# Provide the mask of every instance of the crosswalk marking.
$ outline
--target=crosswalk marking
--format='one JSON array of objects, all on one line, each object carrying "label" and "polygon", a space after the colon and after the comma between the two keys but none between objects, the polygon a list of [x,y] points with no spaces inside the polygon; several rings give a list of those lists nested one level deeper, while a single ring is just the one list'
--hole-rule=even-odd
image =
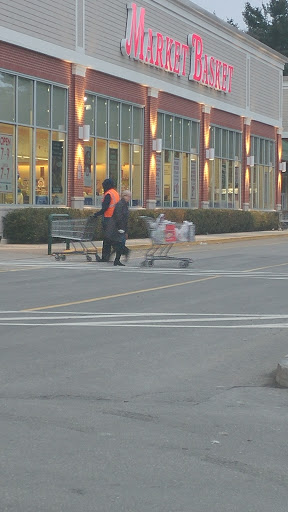
[{"label": "crosswalk marking", "polygon": [[53,328],[54,327],[89,327],[132,328],[153,328],[180,329],[178,328],[191,329],[279,329],[288,328],[288,314],[264,314],[260,315],[246,314],[218,314],[208,313],[202,314],[194,313],[164,313],[160,312],[148,313],[137,312],[135,313],[114,313],[68,312],[64,313],[56,312],[49,312],[27,313],[16,311],[0,311],[0,326],[13,326],[18,327],[29,326]]}]

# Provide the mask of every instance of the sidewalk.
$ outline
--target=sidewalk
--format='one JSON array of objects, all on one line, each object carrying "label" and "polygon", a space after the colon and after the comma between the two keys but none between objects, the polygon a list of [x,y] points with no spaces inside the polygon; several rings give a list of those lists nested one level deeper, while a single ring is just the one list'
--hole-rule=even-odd
[{"label": "sidewalk", "polygon": [[[288,230],[282,231],[265,231],[236,233],[229,233],[205,235],[196,235],[195,240],[191,245],[210,244],[217,244],[247,240],[253,240],[277,237],[279,238],[284,237],[288,238]],[[35,245],[31,244],[7,244],[2,240],[0,243],[0,258],[9,259],[44,257],[48,257],[48,244],[39,244]],[[134,250],[144,250],[152,245],[149,238],[145,239],[127,239],[127,246],[132,248]],[[64,243],[55,243],[52,247],[52,252],[62,251],[66,248]],[[96,241],[95,244],[101,255],[102,241]]]}]

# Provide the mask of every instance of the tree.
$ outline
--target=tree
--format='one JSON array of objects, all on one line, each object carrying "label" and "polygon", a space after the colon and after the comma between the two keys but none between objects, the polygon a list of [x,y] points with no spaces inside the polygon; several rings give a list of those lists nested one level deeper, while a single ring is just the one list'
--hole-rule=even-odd
[{"label": "tree", "polygon": [[[243,19],[248,29],[247,33],[268,46],[288,57],[288,0],[270,0],[267,4],[262,3],[262,8],[254,7],[248,2],[245,3],[245,7],[242,13]],[[285,65],[284,71],[284,75],[288,75],[288,65]]]}]

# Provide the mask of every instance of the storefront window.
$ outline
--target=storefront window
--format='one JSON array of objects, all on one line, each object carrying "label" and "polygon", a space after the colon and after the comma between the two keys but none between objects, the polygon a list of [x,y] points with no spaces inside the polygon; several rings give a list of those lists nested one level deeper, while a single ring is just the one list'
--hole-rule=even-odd
[{"label": "storefront window", "polygon": [[18,129],[18,151],[17,160],[18,164],[17,187],[17,204],[32,204],[32,129],[27,127],[19,126]]},{"label": "storefront window", "polygon": [[[131,206],[142,206],[142,200],[143,138],[143,108],[122,102],[118,102],[111,99],[95,96],[90,93],[86,95],[85,110],[85,124],[91,124],[96,118],[96,132],[94,138],[92,131],[90,140],[91,152],[95,147],[96,162],[92,161],[92,185],[89,189],[90,198],[88,203],[100,207],[102,199],[102,182],[109,177],[113,179],[115,185],[118,190],[130,189],[132,193]],[[83,191],[88,194],[88,188]],[[87,198],[83,201],[88,204]]]},{"label": "storefront window", "polygon": [[30,125],[34,124],[33,121],[33,81],[22,77],[18,77],[18,86],[17,90],[18,94],[18,124]]},{"label": "storefront window", "polygon": [[38,127],[49,128],[50,126],[50,85],[45,83],[36,82],[36,124]]},{"label": "storefront window", "polygon": [[15,77],[7,73],[0,72],[0,120],[8,122],[15,122]]},{"label": "storefront window", "polygon": [[157,138],[162,138],[162,155],[156,153],[156,206],[173,207],[198,207],[198,162],[199,140],[199,123],[191,120],[159,112],[157,118]]},{"label": "storefront window", "polygon": [[49,145],[49,132],[45,130],[38,129],[36,132],[36,152],[35,169],[36,173],[35,188],[36,204],[49,204],[49,172],[48,165],[49,157],[48,159]]},{"label": "storefront window", "polygon": [[252,209],[267,210],[272,210],[274,207],[275,181],[275,170],[274,166],[275,156],[275,145],[274,141],[258,137],[252,136],[251,139],[251,155],[254,155],[254,165],[251,169],[251,183],[250,206]]},{"label": "storefront window", "polygon": [[13,125],[5,124],[0,124],[0,167],[1,171],[0,176],[0,204],[8,204],[15,203],[15,180],[16,182],[15,173],[15,135],[14,130],[15,130]]},{"label": "storefront window", "polygon": [[[21,76],[14,76],[0,72],[0,116],[8,117],[9,124],[0,124],[0,131],[11,138],[5,142],[12,147],[8,163],[1,160],[1,165],[5,163],[5,168],[12,165],[12,176],[10,172],[6,181],[0,179],[0,204],[6,203],[48,205],[53,204],[66,204],[66,146],[67,90],[63,88]],[[51,124],[56,129],[53,133],[50,128]],[[15,159],[14,148],[17,148],[17,154]],[[7,156],[6,151],[2,156]],[[49,106],[52,105],[52,113]]]},{"label": "storefront window", "polygon": [[93,141],[91,138],[89,142],[85,142],[84,149],[84,205],[93,205],[93,184],[94,180],[93,149]]},{"label": "storefront window", "polygon": [[65,204],[65,194],[66,186],[65,179],[66,175],[65,171],[66,167],[66,162],[65,139],[64,134],[52,132],[52,166],[51,170],[52,180],[52,185],[51,189],[52,197],[52,204],[59,205]]},{"label": "storefront window", "polygon": [[96,144],[96,201],[95,205],[99,207],[101,204],[103,191],[102,184],[104,180],[107,176],[107,141],[101,139],[97,139]]},{"label": "storefront window", "polygon": [[242,138],[241,133],[211,125],[210,134],[210,147],[214,147],[215,151],[215,157],[213,161],[209,161],[209,206],[213,208],[220,208],[239,209],[241,202],[240,194],[241,186],[240,180],[241,174],[241,144]]}]

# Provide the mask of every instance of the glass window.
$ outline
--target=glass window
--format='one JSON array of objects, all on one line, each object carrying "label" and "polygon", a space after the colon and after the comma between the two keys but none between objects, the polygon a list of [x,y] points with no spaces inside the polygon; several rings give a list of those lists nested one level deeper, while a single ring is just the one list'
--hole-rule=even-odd
[{"label": "glass window", "polygon": [[15,77],[6,73],[0,72],[0,121],[15,122]]},{"label": "glass window", "polygon": [[93,140],[91,137],[89,142],[85,142],[84,149],[84,188],[83,192],[84,198],[84,205],[94,205],[93,195],[94,197],[94,171],[93,144]]},{"label": "glass window", "polygon": [[18,193],[17,202],[20,204],[32,204],[32,129],[27,127],[19,126],[18,129],[18,153],[17,157],[18,169]]},{"label": "glass window", "polygon": [[181,150],[182,142],[182,119],[177,117],[174,120],[174,149],[179,151]]},{"label": "glass window", "polygon": [[53,86],[53,104],[52,121],[52,125],[53,129],[60,130],[65,130],[66,126],[66,90],[57,86]]},{"label": "glass window", "polygon": [[143,108],[133,107],[133,139],[139,139],[140,143],[143,143]]},{"label": "glass window", "polygon": [[130,142],[131,140],[132,124],[132,106],[127,104],[122,104],[121,115],[121,140],[124,141]]},{"label": "glass window", "polygon": [[165,126],[165,132],[164,147],[168,149],[172,149],[173,138],[173,117],[168,115],[165,115],[165,120],[164,118]]},{"label": "glass window", "polygon": [[157,116],[157,138],[163,139],[163,128],[164,114],[158,113]]},{"label": "glass window", "polygon": [[104,98],[98,97],[97,100],[97,104],[96,123],[97,127],[96,132],[98,137],[101,137],[106,138],[107,136],[107,129],[108,125],[107,120],[107,109],[108,101]]},{"label": "glass window", "polygon": [[108,174],[107,169],[107,142],[102,139],[97,139],[96,144],[96,206],[100,206],[102,201],[102,196],[103,192],[102,183]]},{"label": "glass window", "polygon": [[123,190],[130,189],[130,145],[126,143],[122,143],[121,146],[121,178],[120,189]]},{"label": "glass window", "polygon": [[109,145],[109,161],[108,159],[109,167],[109,176],[113,181],[115,185],[115,188],[118,188],[118,179],[119,159],[119,144],[115,142],[110,142]]},{"label": "glass window", "polygon": [[36,124],[37,126],[46,128],[50,127],[50,85],[45,83],[37,82],[36,85]]},{"label": "glass window", "polygon": [[109,105],[109,138],[119,140],[119,116],[120,112],[119,103],[114,101],[110,100]]},{"label": "glass window", "polygon": [[[197,153],[198,155],[199,147],[199,123],[192,121],[192,152]],[[190,152],[190,147],[189,150]]]},{"label": "glass window", "polygon": [[[192,122],[186,119],[183,119],[183,151],[188,152],[192,151],[191,150],[191,131]],[[197,150],[198,146],[193,147],[193,143],[192,142],[193,153],[195,148],[195,153]]]},{"label": "glass window", "polygon": [[31,125],[34,124],[33,115],[33,84],[32,80],[26,79],[27,78],[18,77],[18,123],[21,124]]},{"label": "glass window", "polygon": [[142,165],[141,166],[142,158],[142,147],[138,145],[138,150],[134,150],[132,154],[132,206],[141,206],[142,202],[142,171],[141,173]]},{"label": "glass window", "polygon": [[13,125],[3,124],[0,123],[0,151],[1,161],[0,184],[0,204],[9,204],[15,202],[15,136],[14,131],[15,129]]},{"label": "glass window", "polygon": [[35,169],[36,173],[35,180],[35,188],[36,204],[49,204],[49,172],[48,165],[49,157],[48,159],[49,151],[49,132],[46,130],[42,130],[38,129],[36,133],[36,150]]},{"label": "glass window", "polygon": [[172,196],[172,190],[171,186],[172,176],[172,151],[166,150],[165,149],[164,156],[164,206],[171,206]]},{"label": "glass window", "polygon": [[86,125],[90,125],[90,135],[93,136],[95,135],[95,105],[96,97],[92,95],[86,94],[85,97],[86,97],[84,111],[84,122]]},{"label": "glass window", "polygon": [[59,133],[55,132],[52,132],[52,151],[51,180],[52,204],[65,204],[66,190],[66,176],[65,172],[66,166],[66,161],[65,140],[60,140]]}]

